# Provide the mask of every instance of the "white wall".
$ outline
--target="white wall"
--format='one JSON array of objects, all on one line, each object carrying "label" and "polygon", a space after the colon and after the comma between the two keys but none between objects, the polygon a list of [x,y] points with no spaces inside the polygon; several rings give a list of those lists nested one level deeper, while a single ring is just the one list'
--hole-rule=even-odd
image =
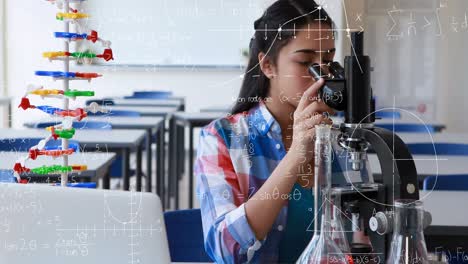
[{"label": "white wall", "polygon": [[[81,81],[73,82],[70,88],[85,89],[95,89],[97,97],[128,95],[135,90],[147,90],[156,89],[173,91],[175,95],[186,96],[187,111],[196,111],[204,107],[224,105],[231,105],[239,90],[242,81],[239,77],[243,72],[235,70],[179,69],[145,69],[125,68],[75,67],[76,71],[95,71],[103,73],[104,77],[97,79],[89,84]],[[22,1],[12,0],[6,0],[6,32],[7,36],[6,45],[8,52],[6,59],[8,83],[7,92],[16,99],[13,105],[17,105],[26,90],[26,86],[31,83],[38,84],[43,84],[48,88],[61,88],[61,82],[54,82],[47,78],[34,76],[34,70],[61,70],[61,62],[51,62],[42,58],[42,52],[49,51],[61,50],[62,42],[53,37],[53,31],[61,31],[63,24],[55,20],[56,8],[44,1],[33,1],[26,4]],[[42,118],[46,115],[38,111],[24,111],[14,107],[13,114],[13,125],[18,128],[24,121]],[[327,10],[336,18],[337,23],[342,23],[340,16],[343,11],[340,4],[340,0],[327,0],[326,2],[334,10]],[[35,104],[43,104],[60,105],[54,100],[43,100],[37,97],[31,96],[31,102]],[[126,51],[114,50],[115,56],[118,60],[118,54]],[[342,58],[341,49],[338,48],[337,58]],[[106,32],[100,32],[104,38]],[[265,0],[267,4],[273,1]]]},{"label": "white wall", "polygon": [[[61,82],[54,82],[46,78],[39,78],[34,75],[35,70],[60,70],[62,65],[58,62],[51,63],[47,60],[42,58],[42,51],[60,51],[63,43],[53,37],[53,31],[61,31],[62,23],[55,21],[56,8],[44,1],[28,1],[6,0],[6,30],[7,38],[6,43],[7,55],[6,59],[8,86],[8,94],[15,97],[15,106],[25,92],[28,83],[43,84],[48,88],[61,88]],[[196,111],[200,108],[214,105],[233,104],[232,98],[237,96],[241,82],[240,76],[241,72],[233,70],[226,71],[216,70],[194,70],[190,69],[170,70],[158,70],[150,69],[145,70],[128,68],[122,69],[104,69],[96,67],[91,70],[98,70],[105,76],[90,83],[80,81],[72,82],[71,89],[94,89],[98,97],[111,96],[130,95],[133,90],[147,90],[156,89],[173,91],[175,95],[186,96],[187,111]],[[24,111],[14,107],[13,114],[14,126],[18,127],[25,121],[46,116],[39,111]],[[58,104],[53,100],[42,100],[36,97],[31,97],[33,104]],[[115,50],[116,57],[122,51]],[[76,70],[86,70],[81,67]],[[100,33],[105,36],[105,32]]]},{"label": "white wall", "polygon": [[[5,54],[5,34],[3,34],[5,26],[6,19],[5,16],[5,8],[4,10],[5,5],[4,1],[0,1],[0,29],[2,29],[2,34],[0,34],[0,96],[5,96],[7,93],[6,89],[5,68],[6,63]],[[6,127],[8,124],[8,112],[5,108],[4,106],[0,111],[0,122],[3,127]]]},{"label": "white wall", "polygon": [[[446,124],[449,132],[468,132],[468,123],[463,120],[468,109],[465,98],[468,98],[466,71],[468,55],[466,48],[468,43],[468,28],[462,29],[461,25],[464,21],[468,11],[468,1],[464,0],[442,1],[448,4],[441,8],[438,0],[403,0],[399,1],[373,0],[365,0],[366,5],[362,5],[362,0],[346,0],[348,17],[355,22],[357,12],[363,14],[362,18],[366,23],[366,51],[371,57],[375,70],[372,74],[374,90],[383,105],[392,105],[394,97],[397,105],[416,105],[420,103],[428,103],[430,108],[427,117],[433,118]],[[413,13],[416,23],[417,35],[408,36],[409,13]],[[395,4],[396,9],[402,10],[401,17],[396,12],[393,18],[400,24],[391,31],[393,24],[389,16],[388,11],[392,10]],[[387,34],[403,33],[402,37],[395,40],[389,40]],[[454,32],[451,28],[453,19],[457,24],[459,32]],[[425,29],[424,15],[432,24]],[[438,22],[441,26],[442,35],[438,36]],[[435,13],[439,9],[439,23]]]},{"label": "white wall", "polygon": [[[468,113],[468,106],[467,102],[468,94],[468,81],[467,77],[468,61],[468,29],[463,30],[459,28],[459,32],[454,32],[448,27],[443,31],[443,35],[439,40],[440,50],[441,54],[438,72],[440,78],[437,86],[438,110],[438,117],[446,122],[450,131],[455,131],[468,132],[468,122],[466,122],[466,113]],[[448,24],[452,22],[452,17],[454,17],[456,22],[460,23],[464,22],[465,15],[468,15],[468,2],[464,0],[454,0],[448,2],[448,6],[442,10],[441,16],[445,19],[445,23]]]},{"label": "white wall", "polygon": [[[44,84],[49,88],[60,88],[60,82],[55,83],[47,79],[35,77],[33,72],[38,69],[53,70],[59,70],[61,66],[57,63],[50,63],[41,57],[42,51],[61,50],[61,42],[54,39],[53,32],[61,30],[62,25],[55,20],[56,8],[43,1],[29,1],[5,0],[6,28],[6,71],[7,89],[9,95],[16,97],[16,103],[23,94],[28,83]],[[123,70],[109,71],[103,72],[105,76],[89,84],[84,82],[74,82],[71,88],[84,89],[90,88],[95,89],[98,97],[126,95],[137,89],[142,90],[160,89],[173,91],[177,95],[187,96],[187,111],[196,111],[200,108],[213,105],[232,104],[232,98],[237,95],[241,82],[239,71],[229,71],[207,70],[193,71],[189,69],[149,71],[147,72],[128,68]],[[440,49],[433,52],[436,58],[435,85],[432,95],[435,99],[436,118],[448,125],[449,131],[462,132],[468,132],[468,122],[463,122],[464,113],[468,111],[468,105],[463,98],[468,98],[467,83],[465,72],[468,53],[465,49],[467,43],[468,31],[451,33],[449,24],[451,16],[456,16],[460,22],[464,15],[464,11],[468,9],[468,3],[464,0],[449,1],[448,8],[443,8],[440,15],[445,28],[444,35],[438,39],[437,45]],[[363,11],[363,20],[366,16],[362,1],[346,0],[346,5],[351,27],[354,27],[356,13]],[[45,116],[37,111],[23,111],[17,108],[13,111],[14,125],[19,127],[23,121]],[[335,10],[329,11],[343,28],[345,22],[342,18],[335,18],[339,12],[339,0],[328,0],[324,2],[334,6]],[[410,73],[414,67],[418,67],[425,62],[421,60],[410,64],[398,64]],[[343,45],[344,54],[348,52],[349,43],[341,37],[337,46]],[[35,98],[34,103],[44,103],[42,100]],[[115,50],[116,56],[122,51]]]}]

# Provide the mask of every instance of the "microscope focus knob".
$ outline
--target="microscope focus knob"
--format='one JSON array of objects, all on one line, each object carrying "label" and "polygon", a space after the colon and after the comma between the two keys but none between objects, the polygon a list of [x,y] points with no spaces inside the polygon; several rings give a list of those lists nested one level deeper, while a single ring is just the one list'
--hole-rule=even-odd
[{"label": "microscope focus knob", "polygon": [[388,233],[392,232],[393,224],[393,219],[390,213],[379,212],[369,219],[369,226],[372,231],[376,232],[380,235],[388,234]]},{"label": "microscope focus knob", "polygon": [[431,225],[432,221],[432,217],[431,213],[427,212],[429,211],[424,211],[423,222],[423,228],[426,228]]}]

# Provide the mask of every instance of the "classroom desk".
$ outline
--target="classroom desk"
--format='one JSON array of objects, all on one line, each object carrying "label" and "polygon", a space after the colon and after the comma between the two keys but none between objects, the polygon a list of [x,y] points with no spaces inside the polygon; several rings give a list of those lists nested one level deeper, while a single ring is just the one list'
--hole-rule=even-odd
[{"label": "classroom desk", "polygon": [[176,112],[178,109],[178,107],[174,107],[170,106],[166,107],[146,106],[124,106],[114,105],[112,106],[106,106],[105,108],[111,111],[113,110],[134,111],[138,112],[143,116],[161,117],[165,117],[170,114]]},{"label": "classroom desk", "polygon": [[[396,120],[390,119],[379,119],[375,121],[376,127],[380,124],[384,124],[389,125],[393,124],[393,121],[396,124],[424,124],[429,126],[433,126],[436,132],[440,132],[446,128],[445,124],[441,122],[436,121],[432,120],[428,120],[421,122],[420,121],[415,119],[404,118],[402,119],[394,119]],[[332,120],[334,124],[339,124],[343,122],[345,118],[339,117],[331,117]],[[418,133],[421,134],[423,133]]]},{"label": "classroom desk", "polygon": [[221,105],[217,105],[219,106],[212,106],[200,109],[200,112],[209,112],[222,113],[226,113],[226,114],[230,112],[231,110],[231,106]]},{"label": "classroom desk", "polygon": [[412,143],[432,143],[430,142],[439,143],[449,143],[468,144],[468,133],[450,133],[445,132],[441,133],[426,134],[404,133],[397,133],[400,138],[407,144]]},{"label": "classroom desk", "polygon": [[428,250],[433,251],[437,248],[438,252],[449,249],[453,256],[457,252],[457,248],[461,251],[463,251],[465,256],[468,255],[468,212],[465,205],[461,205],[468,201],[468,192],[456,191],[420,191],[420,199],[423,201],[424,209],[432,214],[432,224],[424,230]]},{"label": "classroom desk", "polygon": [[[170,119],[169,131],[170,129],[169,156],[169,192],[174,191],[175,201],[175,208],[179,209],[179,188],[178,184],[179,176],[183,171],[182,169],[185,165],[185,145],[183,140],[185,136],[184,137],[185,128],[189,128],[189,171],[188,175],[189,179],[189,208],[193,208],[193,160],[194,156],[193,145],[193,130],[197,127],[202,127],[207,125],[214,120],[226,114],[214,112],[193,113],[181,112],[175,112]],[[183,136],[176,136],[181,134]]]},{"label": "classroom desk", "polygon": [[182,96],[171,96],[167,98],[139,98],[117,97],[109,97],[98,99],[99,100],[105,100],[103,99],[112,100],[116,105],[129,106],[133,106],[137,105],[138,106],[176,106],[179,108],[178,111],[185,111],[185,102],[186,98]]},{"label": "classroom desk", "polygon": [[[107,106],[108,109],[111,110],[134,111],[138,112],[140,113],[142,117],[159,117],[168,118],[170,119],[171,114],[176,112],[178,108],[179,107],[167,107],[137,106]],[[164,135],[162,135],[162,142],[164,142]]]},{"label": "classroom desk", "polygon": [[[70,180],[72,181],[76,178],[85,178],[91,181],[96,181],[100,179],[104,179],[108,173],[109,167],[116,158],[116,154],[111,152],[103,153],[91,153],[77,153],[74,155],[69,156],[69,164],[84,164],[88,167],[86,171],[71,174]],[[11,171],[14,165],[19,159],[28,155],[28,152],[0,152],[0,170],[5,171]],[[54,160],[53,158],[45,158],[41,157],[36,160],[29,160],[27,164],[29,168],[39,167],[44,165],[48,166],[60,163],[61,159]],[[50,176],[39,176],[45,179],[50,178]],[[28,177],[33,177],[39,175],[28,175]]]},{"label": "classroom desk", "polygon": [[[438,175],[442,177],[445,175],[464,174],[468,174],[468,156],[449,156],[437,155],[437,163],[434,155],[413,155],[420,183],[424,180],[425,177]],[[381,174],[381,170],[379,162],[376,154],[368,154],[370,164],[373,174]]]},{"label": "classroom desk", "polygon": [[[114,151],[122,154],[123,160],[122,164],[123,172],[124,190],[129,190],[130,169],[129,165],[130,161],[130,151],[135,150],[137,155],[137,160],[136,177],[141,179],[141,165],[142,161],[141,157],[142,149],[142,143],[145,136],[145,131],[139,130],[77,130],[72,140],[75,140],[79,142],[82,149],[86,151],[98,152],[105,151],[105,152]],[[42,129],[0,129],[0,139],[25,138],[44,138],[50,135],[50,132]],[[110,178],[106,176],[103,182],[103,188],[107,190],[110,186]]]},{"label": "classroom desk", "polygon": [[115,105],[120,106],[151,106],[174,107],[178,107],[184,103],[180,100],[176,99],[163,99],[165,100],[159,99],[134,99],[114,98],[108,98],[113,101]]},{"label": "classroom desk", "polygon": [[[418,122],[418,120],[401,119],[399,120],[395,120],[395,124],[405,125],[406,124],[420,124],[424,125],[431,126],[433,127],[435,132],[440,132],[446,128],[446,125],[440,122],[436,121],[432,121],[428,120],[423,123]],[[379,119],[381,120],[376,120],[375,124],[378,126],[380,124],[385,124],[389,125],[393,124],[393,120],[391,119]]]},{"label": "classroom desk", "polygon": [[[146,150],[148,175],[146,191],[151,192],[152,155],[151,147],[152,141],[152,135],[156,134],[155,143],[158,151],[158,155],[156,161],[156,175],[157,183],[165,184],[162,181],[164,173],[164,159],[165,155],[164,140],[164,125],[165,119],[161,117],[141,117],[137,118],[131,117],[92,116],[85,119],[88,121],[93,121],[106,122],[110,123],[113,129],[143,129],[147,131],[146,142],[145,146]],[[49,118],[36,122],[28,122],[24,124],[25,127],[34,128],[39,123],[57,121],[57,119]],[[157,193],[162,197],[162,191],[163,189]],[[137,190],[139,185],[140,186],[137,177]]]},{"label": "classroom desk", "polygon": [[7,123],[8,127],[11,127],[12,125],[12,118],[11,120],[12,114],[12,109],[11,104],[12,98],[8,97],[0,97],[0,106],[3,106],[7,108],[6,115],[7,113],[6,119],[7,117]]},{"label": "classroom desk", "polygon": [[[132,117],[118,117],[103,116],[99,117],[89,117],[85,120],[92,121],[102,121],[110,123],[113,129],[142,129],[146,130],[146,158],[148,174],[146,188],[146,192],[152,192],[151,185],[152,187],[152,152],[151,148],[152,140],[152,135],[156,134],[155,142],[157,153],[155,161],[156,173],[156,185],[157,183],[156,191],[164,205],[165,168],[165,143],[164,138],[165,118],[161,117],[140,117],[136,118]],[[139,185],[137,180],[137,187]]]}]

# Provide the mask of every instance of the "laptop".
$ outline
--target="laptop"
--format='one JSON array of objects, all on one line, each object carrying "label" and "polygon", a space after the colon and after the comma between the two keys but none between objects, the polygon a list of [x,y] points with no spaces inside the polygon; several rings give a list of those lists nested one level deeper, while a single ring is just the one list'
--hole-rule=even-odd
[{"label": "laptop", "polygon": [[30,184],[25,185],[0,183],[0,263],[28,264],[33,263],[63,263],[72,264],[94,263],[98,264],[111,263],[141,264],[146,263],[170,263],[170,258],[162,208],[160,200],[155,194],[139,192],[129,192],[89,189],[67,188]]}]

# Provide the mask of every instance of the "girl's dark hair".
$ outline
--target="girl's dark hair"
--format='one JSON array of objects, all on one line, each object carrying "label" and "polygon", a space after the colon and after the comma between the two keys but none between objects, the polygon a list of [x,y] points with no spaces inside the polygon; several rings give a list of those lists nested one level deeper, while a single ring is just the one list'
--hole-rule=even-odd
[{"label": "girl's dark hair", "polygon": [[266,98],[270,84],[268,79],[261,70],[259,65],[258,54],[263,51],[273,62],[276,62],[280,49],[286,45],[293,38],[295,33],[294,28],[298,29],[319,20],[323,23],[333,28],[333,22],[324,9],[320,7],[312,0],[278,0],[267,8],[263,15],[254,22],[255,34],[250,41],[250,56],[238,98],[230,113],[235,114],[247,111],[258,103],[258,101]]}]

